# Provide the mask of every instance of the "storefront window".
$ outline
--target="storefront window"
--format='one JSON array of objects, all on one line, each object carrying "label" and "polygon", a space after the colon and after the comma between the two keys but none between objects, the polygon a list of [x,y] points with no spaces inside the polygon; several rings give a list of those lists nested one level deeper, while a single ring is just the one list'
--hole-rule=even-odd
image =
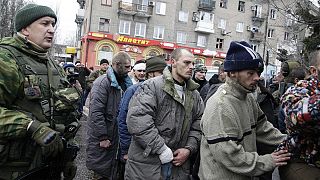
[{"label": "storefront window", "polygon": [[97,67],[100,63],[100,60],[103,59],[107,59],[110,63],[111,61],[113,56],[113,52],[111,47],[107,45],[104,45],[100,47],[98,53],[98,57],[96,61],[96,63]]}]

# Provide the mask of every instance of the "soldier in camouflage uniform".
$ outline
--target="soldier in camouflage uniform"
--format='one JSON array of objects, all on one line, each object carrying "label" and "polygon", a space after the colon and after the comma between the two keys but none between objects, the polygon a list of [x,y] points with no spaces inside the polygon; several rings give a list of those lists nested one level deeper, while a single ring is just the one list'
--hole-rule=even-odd
[{"label": "soldier in camouflage uniform", "polygon": [[61,179],[61,174],[66,179],[73,179],[76,172],[76,167],[73,163],[79,147],[75,144],[73,139],[79,127],[78,116],[75,105],[79,98],[79,91],[68,82],[62,68],[47,56],[48,49],[52,46],[54,34],[54,28],[57,18],[54,12],[49,7],[33,4],[29,4],[18,10],[14,20],[16,33],[14,37],[5,38],[0,41],[0,179],[57,179]]}]

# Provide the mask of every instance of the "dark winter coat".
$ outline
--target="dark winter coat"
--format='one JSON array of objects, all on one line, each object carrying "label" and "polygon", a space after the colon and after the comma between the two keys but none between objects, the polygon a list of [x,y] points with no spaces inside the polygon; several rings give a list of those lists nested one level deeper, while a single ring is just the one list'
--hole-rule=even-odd
[{"label": "dark winter coat", "polygon": [[[93,171],[104,177],[108,177],[111,179],[115,179],[116,165],[116,155],[118,154],[118,150],[119,145],[118,140],[118,130],[117,117],[118,109],[121,98],[123,92],[118,83],[116,79],[112,68],[108,68],[107,74],[104,74],[94,81],[93,86],[91,92],[91,96],[88,120],[88,131],[87,133],[88,139],[86,164],[88,169]],[[103,140],[107,140],[107,139],[111,141],[112,146],[106,149],[100,147],[99,143]],[[127,88],[132,84],[130,77],[126,77],[125,82]]]},{"label": "dark winter coat", "polygon": [[218,79],[219,77],[219,75],[215,74],[210,78],[210,79],[207,84],[204,85],[200,91],[200,95],[203,100],[205,100],[210,89],[212,85],[224,83]]},{"label": "dark winter coat", "polygon": [[[128,130],[133,136],[129,149],[125,175],[125,179],[130,179],[134,180],[138,179],[157,180],[161,178],[161,163],[159,157],[159,150],[166,144],[173,152],[178,149],[188,147],[193,154],[198,150],[201,134],[199,123],[203,112],[203,104],[200,96],[196,89],[199,86],[190,79],[187,83],[185,93],[185,103],[179,96],[174,86],[174,81],[168,67],[163,71],[163,75],[145,81],[136,92],[130,101],[127,119]],[[181,166],[173,166],[171,179],[188,179],[190,171],[190,162],[189,159]]]}]

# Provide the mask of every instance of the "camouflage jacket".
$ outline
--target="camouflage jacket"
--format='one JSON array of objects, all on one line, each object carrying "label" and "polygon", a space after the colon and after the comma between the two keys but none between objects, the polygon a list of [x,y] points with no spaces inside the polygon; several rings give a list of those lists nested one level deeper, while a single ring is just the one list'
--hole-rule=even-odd
[{"label": "camouflage jacket", "polygon": [[[69,114],[74,114],[76,108],[72,106],[79,98],[79,93],[75,88],[71,87],[66,79],[66,76],[62,68],[57,65],[54,61],[47,58],[47,51],[42,49],[39,47],[17,35],[12,38],[4,38],[0,43],[0,142],[8,141],[12,139],[23,138],[26,136],[28,124],[34,119],[38,120],[44,123],[47,122],[48,112],[45,112],[42,106],[45,102],[49,101],[50,97],[54,97],[54,118],[57,124],[61,123],[61,124],[67,125],[76,119]],[[52,73],[52,82],[50,89],[48,72]],[[48,71],[48,66],[51,71]]]},{"label": "camouflage jacket", "polygon": [[106,73],[107,72],[100,69],[92,72],[91,72],[86,81],[87,85],[87,89],[91,89],[93,85],[94,80],[98,78],[100,76]]}]

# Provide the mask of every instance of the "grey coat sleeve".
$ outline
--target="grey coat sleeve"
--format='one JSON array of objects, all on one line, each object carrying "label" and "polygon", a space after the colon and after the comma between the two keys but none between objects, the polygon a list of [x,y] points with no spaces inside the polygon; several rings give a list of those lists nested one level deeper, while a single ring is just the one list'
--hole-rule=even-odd
[{"label": "grey coat sleeve", "polygon": [[135,141],[139,143],[144,150],[145,148],[144,155],[147,156],[150,154],[160,154],[161,148],[164,144],[164,140],[159,134],[158,130],[155,126],[154,119],[156,119],[156,100],[155,87],[151,80],[142,84],[138,89],[133,96],[130,101],[129,108],[127,116],[127,123],[128,131],[132,134]]},{"label": "grey coat sleeve", "polygon": [[203,114],[204,109],[204,105],[202,100],[200,96],[198,95],[199,96],[194,96],[197,97],[194,102],[192,114],[192,123],[190,129],[186,146],[192,153],[197,152],[198,149],[200,145],[201,136],[200,121]]},{"label": "grey coat sleeve", "polygon": [[106,112],[106,105],[108,100],[108,96],[110,88],[110,85],[107,83],[109,82],[106,76],[100,76],[93,84],[93,86],[91,90],[91,96],[89,114],[90,122],[89,127],[90,125],[92,130],[93,129],[92,133],[93,133],[95,137],[99,138],[100,141],[103,140],[109,139],[111,137],[107,137],[107,129],[105,116]]}]

